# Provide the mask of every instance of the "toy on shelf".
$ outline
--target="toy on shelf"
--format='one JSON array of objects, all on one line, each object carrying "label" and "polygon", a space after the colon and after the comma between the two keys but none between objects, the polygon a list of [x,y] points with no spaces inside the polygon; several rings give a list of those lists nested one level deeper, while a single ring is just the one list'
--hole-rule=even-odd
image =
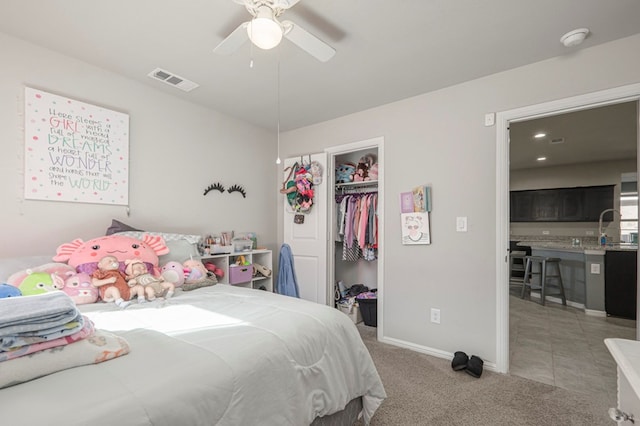
[{"label": "toy on shelf", "polygon": [[350,162],[346,162],[338,165],[335,170],[336,174],[336,183],[348,183],[352,182],[354,178],[354,174],[356,170],[356,164]]},{"label": "toy on shelf", "polygon": [[361,157],[357,165],[353,178],[353,182],[360,182],[372,180],[374,179],[371,176],[371,171],[374,165],[376,165],[374,174],[377,181],[377,167],[376,158],[374,154],[368,154],[362,157]]}]

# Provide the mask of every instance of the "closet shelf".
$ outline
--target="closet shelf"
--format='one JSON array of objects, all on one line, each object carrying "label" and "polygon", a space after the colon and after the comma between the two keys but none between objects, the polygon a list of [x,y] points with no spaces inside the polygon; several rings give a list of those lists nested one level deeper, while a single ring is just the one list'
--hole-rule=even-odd
[{"label": "closet shelf", "polygon": [[346,183],[336,183],[335,185],[336,189],[345,188],[349,188],[368,187],[375,186],[379,183],[378,182],[377,180],[373,180],[369,181],[350,182]]}]

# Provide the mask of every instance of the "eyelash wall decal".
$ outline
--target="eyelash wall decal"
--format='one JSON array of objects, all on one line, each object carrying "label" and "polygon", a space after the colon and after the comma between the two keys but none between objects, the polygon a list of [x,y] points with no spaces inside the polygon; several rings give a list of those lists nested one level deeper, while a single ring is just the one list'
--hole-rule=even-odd
[{"label": "eyelash wall decal", "polygon": [[213,190],[217,190],[222,193],[226,190],[225,189],[223,185],[221,183],[217,182],[217,183],[209,185],[205,190],[203,195],[206,196],[209,192]]},{"label": "eyelash wall decal", "polygon": [[242,186],[238,185],[233,185],[226,191],[229,193],[235,192],[239,192],[242,194],[243,198],[246,198],[246,192],[244,188]]}]

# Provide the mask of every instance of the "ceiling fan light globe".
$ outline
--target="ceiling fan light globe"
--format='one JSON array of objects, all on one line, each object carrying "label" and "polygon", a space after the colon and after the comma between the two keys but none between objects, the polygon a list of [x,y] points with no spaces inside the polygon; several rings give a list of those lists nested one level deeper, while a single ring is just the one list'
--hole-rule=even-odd
[{"label": "ceiling fan light globe", "polygon": [[283,35],[283,31],[280,25],[273,20],[267,18],[257,17],[250,22],[247,27],[247,32],[249,37],[253,44],[262,49],[268,50],[273,48],[281,42]]}]

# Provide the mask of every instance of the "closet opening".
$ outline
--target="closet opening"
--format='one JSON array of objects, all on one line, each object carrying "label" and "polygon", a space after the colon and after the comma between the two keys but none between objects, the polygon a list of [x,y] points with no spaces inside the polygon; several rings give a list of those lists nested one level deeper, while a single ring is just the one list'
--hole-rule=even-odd
[{"label": "closet opening", "polygon": [[328,281],[333,290],[329,299],[329,305],[340,310],[351,317],[355,323],[376,327],[379,340],[382,335],[383,313],[384,309],[383,286],[383,219],[384,194],[383,179],[383,137],[326,149],[328,160],[328,223],[329,227],[328,254]]}]

